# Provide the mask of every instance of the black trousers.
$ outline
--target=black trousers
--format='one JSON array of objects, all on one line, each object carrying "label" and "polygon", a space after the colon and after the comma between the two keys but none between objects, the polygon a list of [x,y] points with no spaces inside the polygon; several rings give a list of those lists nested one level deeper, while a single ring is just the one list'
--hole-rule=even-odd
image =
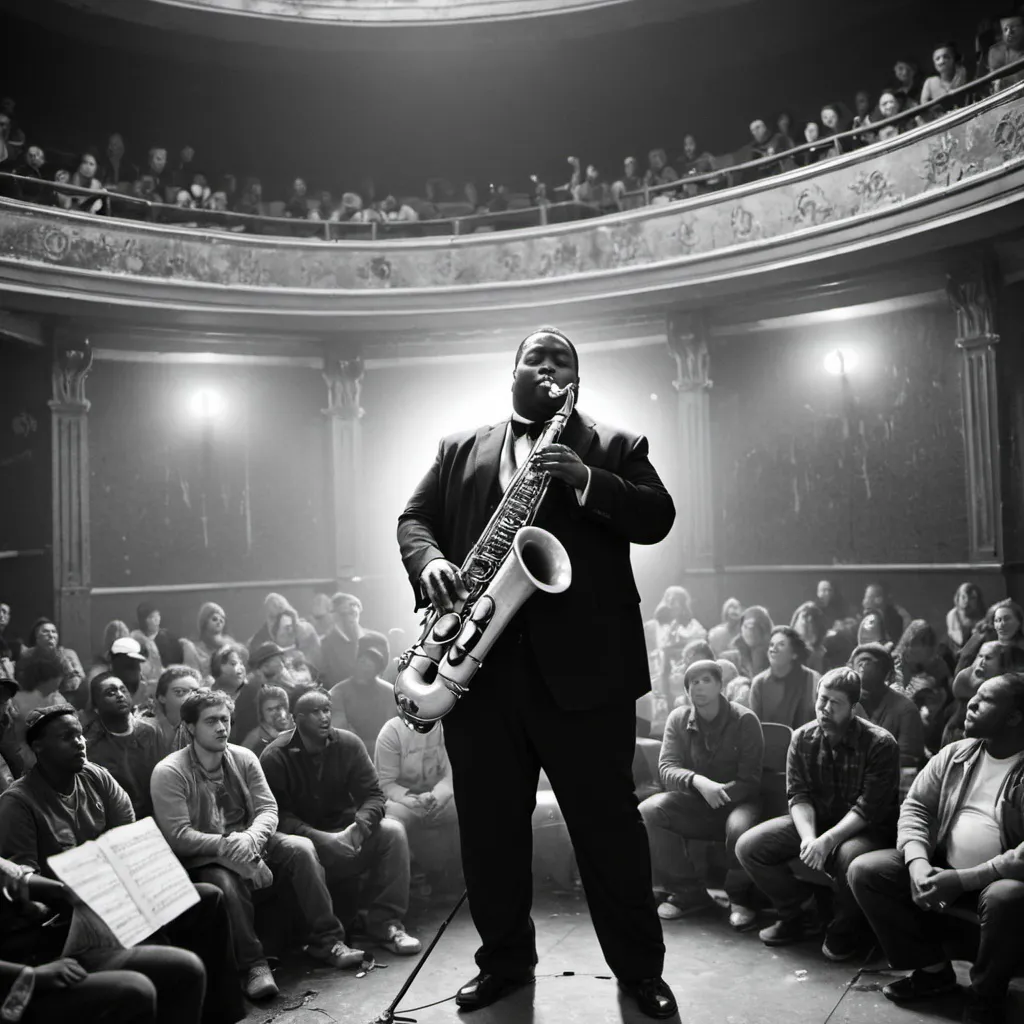
[{"label": "black trousers", "polygon": [[617,977],[628,980],[662,975],[665,948],[653,894],[648,840],[635,793],[632,769],[635,741],[635,702],[629,698],[594,710],[566,711],[558,707],[540,676],[533,653],[526,642],[506,634],[491,653],[466,694],[443,721],[446,746],[453,769],[454,791],[460,825],[462,858],[472,917],[482,941],[475,957],[479,970],[501,975],[519,975],[538,963],[532,919],[532,819],[541,767],[547,773],[572,840],[593,923],[607,963]]},{"label": "black trousers", "polygon": [[[849,885],[876,935],[892,967],[896,969],[915,969],[942,962],[948,958],[942,944],[943,920],[941,915],[917,907],[912,901],[909,874],[902,851],[881,850],[859,856],[853,863],[849,873]],[[1011,979],[1024,960],[1024,882],[1000,878],[978,892],[964,893],[955,905],[977,910],[980,922],[980,943],[971,968],[971,986],[976,999],[996,1005],[1004,999]]]}]

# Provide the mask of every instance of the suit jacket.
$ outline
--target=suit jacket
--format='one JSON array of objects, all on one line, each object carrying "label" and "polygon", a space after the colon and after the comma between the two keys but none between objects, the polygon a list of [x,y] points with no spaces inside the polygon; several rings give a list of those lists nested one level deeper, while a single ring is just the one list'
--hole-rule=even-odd
[{"label": "suit jacket", "polygon": [[[520,632],[532,648],[544,680],[559,706],[567,710],[593,709],[614,700],[634,700],[651,688],[638,594],[630,562],[630,543],[654,544],[666,537],[676,516],[673,502],[648,458],[647,438],[604,425],[576,411],[567,423],[559,442],[572,448],[592,471],[586,503],[581,507],[571,486],[554,479],[533,523],[551,532],[564,544],[572,564],[572,584],[563,594],[534,593],[505,632],[511,637]],[[435,462],[417,487],[398,523],[398,538],[402,556],[419,607],[425,604],[418,579],[428,561],[443,556],[459,566],[482,532],[501,496],[498,474],[508,420],[442,439]],[[505,635],[487,657],[491,661],[500,657]]]}]

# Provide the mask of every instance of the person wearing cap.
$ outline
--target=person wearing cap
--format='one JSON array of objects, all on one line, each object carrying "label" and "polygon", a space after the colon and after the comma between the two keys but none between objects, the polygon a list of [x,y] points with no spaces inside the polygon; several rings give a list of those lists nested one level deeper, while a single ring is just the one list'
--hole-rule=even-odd
[{"label": "person wearing cap", "polygon": [[[129,796],[106,769],[87,760],[84,735],[75,708],[65,703],[37,708],[26,719],[26,739],[36,759],[34,767],[0,796],[0,855],[36,875],[55,878],[47,863],[50,857],[96,839],[110,829],[136,821]],[[194,962],[177,945],[198,955],[205,969],[205,1002],[201,999],[204,1024],[231,1024],[246,1015],[230,952],[230,926],[222,898],[214,886],[196,885],[201,900],[144,943],[129,949],[90,949],[76,957],[87,970],[135,970],[149,977],[162,996],[160,1021],[194,1020],[196,994],[203,990],[202,970],[195,977]],[[60,939],[59,929],[48,937]],[[157,940],[171,945],[154,945]],[[58,927],[67,931],[67,922]]]},{"label": "person wearing cap", "polygon": [[901,768],[920,769],[926,761],[923,723],[918,708],[910,698],[895,690],[889,685],[894,669],[892,656],[886,647],[878,642],[858,645],[851,656],[850,665],[861,679],[861,695],[854,713],[889,731],[899,744]]},{"label": "person wearing cap", "polygon": [[132,698],[124,681],[111,671],[94,678],[90,683],[90,702],[93,712],[83,729],[89,761],[106,768],[128,794],[137,819],[151,814],[150,779],[154,767],[165,754],[160,732],[153,720],[132,714]]},{"label": "person wearing cap", "polygon": [[735,856],[760,890],[769,898],[778,915],[776,922],[761,930],[758,937],[769,947],[789,945],[820,934],[821,926],[816,914],[804,907],[814,890],[794,869],[793,863],[830,876],[834,884],[834,911],[821,949],[830,961],[849,960],[863,952],[871,934],[846,882],[850,864],[861,854],[891,846],[895,835],[899,784],[899,749],[891,733],[853,713],[862,689],[859,675],[847,667],[827,671],[818,684],[814,720],[794,731],[787,755],[787,790],[789,813],[755,825],[738,840]]},{"label": "person wearing cap", "polygon": [[283,688],[291,700],[302,687],[289,670],[285,662],[288,651],[272,641],[266,641],[251,651],[248,660],[250,672],[248,684],[237,694],[231,734],[231,742],[241,744],[245,737],[259,725],[258,708],[258,696],[263,686],[273,686]]},{"label": "person wearing cap", "polygon": [[356,662],[351,676],[331,688],[329,692],[332,703],[332,723],[334,727],[356,733],[372,757],[379,734],[385,723],[396,714],[394,687],[379,676],[387,667],[390,659],[387,637],[378,632],[368,631],[358,639]]},{"label": "person wearing cap", "polygon": [[730,925],[740,931],[750,929],[757,917],[751,906],[752,883],[735,858],[736,840],[756,823],[760,814],[759,796],[764,743],[760,722],[751,710],[724,698],[722,670],[717,661],[699,660],[685,670],[684,683],[690,703],[673,709],[666,723],[659,762],[659,771],[664,791],[648,797],[639,806],[650,840],[653,879],[660,918],[671,920],[715,907],[689,854],[688,840],[725,841],[728,864],[725,887],[730,900]]},{"label": "person wearing cap", "polygon": [[333,625],[321,641],[322,680],[325,686],[332,686],[348,678],[353,674],[358,653],[358,641],[365,631],[360,623],[362,604],[355,595],[339,592],[332,595],[331,602]]}]

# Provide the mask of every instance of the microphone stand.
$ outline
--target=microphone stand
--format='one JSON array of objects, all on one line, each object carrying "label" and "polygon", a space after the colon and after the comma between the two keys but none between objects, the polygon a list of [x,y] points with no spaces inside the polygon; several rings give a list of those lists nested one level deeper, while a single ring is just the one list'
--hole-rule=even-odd
[{"label": "microphone stand", "polygon": [[415,1024],[415,1018],[395,1015],[396,1008],[412,985],[427,959],[437,944],[445,930],[452,921],[468,897],[468,890],[465,890],[446,918],[442,923],[434,937],[419,959],[415,966],[392,1001],[384,1011],[368,1024]]}]

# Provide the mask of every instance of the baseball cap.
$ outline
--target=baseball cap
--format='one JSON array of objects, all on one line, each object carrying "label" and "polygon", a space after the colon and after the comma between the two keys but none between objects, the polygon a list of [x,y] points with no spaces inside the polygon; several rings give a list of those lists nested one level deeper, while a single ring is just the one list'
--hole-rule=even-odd
[{"label": "baseball cap", "polygon": [[146,657],[142,652],[141,646],[138,641],[130,637],[122,637],[114,641],[110,649],[110,656],[121,655],[140,661],[147,661]]},{"label": "baseball cap", "polygon": [[77,717],[77,711],[73,706],[65,702],[40,707],[31,711],[26,718],[26,725],[25,740],[26,744],[31,744],[45,724],[52,719],[61,716]]}]

